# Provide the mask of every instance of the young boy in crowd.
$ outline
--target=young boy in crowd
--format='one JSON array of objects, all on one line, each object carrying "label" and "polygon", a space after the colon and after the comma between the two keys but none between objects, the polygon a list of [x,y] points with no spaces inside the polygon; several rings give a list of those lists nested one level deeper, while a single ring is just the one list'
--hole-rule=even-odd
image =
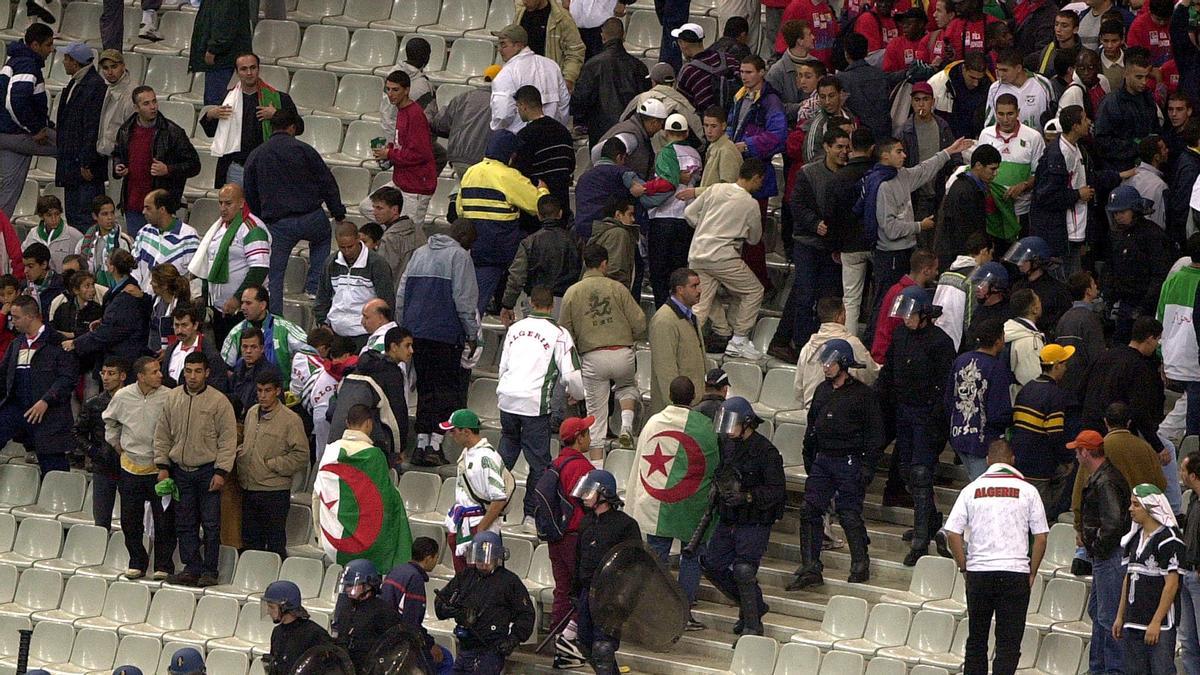
[{"label": "young boy in crowd", "polygon": [[130,365],[119,357],[109,357],[104,363],[100,371],[102,391],[82,404],[73,431],[77,450],[89,460],[92,473],[93,515],[95,525],[110,530],[117,490],[118,479],[121,470],[119,453],[105,440],[105,423],[102,416],[117,389],[124,385]]},{"label": "young boy in crowd", "polygon": [[359,229],[359,239],[366,245],[369,250],[378,251],[381,240],[383,236],[383,227],[377,223],[369,222],[362,225]]},{"label": "young boy in crowd", "polygon": [[30,230],[22,244],[23,251],[33,243],[42,243],[51,251],[51,269],[61,274],[64,257],[74,254],[82,236],[81,231],[68,225],[63,218],[63,207],[58,197],[54,195],[43,195],[38,198],[35,213],[39,219],[38,225]]},{"label": "young boy in crowd", "polygon": [[438,565],[439,551],[438,542],[428,537],[418,537],[412,541],[411,553],[412,561],[394,567],[384,579],[380,593],[383,600],[395,607],[400,614],[403,622],[422,635],[427,652],[428,663],[433,665],[433,671],[438,675],[451,672],[453,660],[448,650],[436,644],[423,625],[426,607],[426,584],[430,572]]},{"label": "young boy in crowd", "polygon": [[13,301],[19,296],[21,284],[15,277],[9,274],[0,276],[0,354],[5,353],[15,334],[10,319],[10,312]]},{"label": "young boy in crowd", "polygon": [[78,245],[75,252],[83,257],[89,269],[96,277],[96,282],[106,287],[115,286],[115,281],[106,269],[106,264],[110,253],[119,248],[132,251],[132,239],[117,226],[116,206],[112,198],[106,195],[100,195],[92,201],[93,224],[85,233]]}]

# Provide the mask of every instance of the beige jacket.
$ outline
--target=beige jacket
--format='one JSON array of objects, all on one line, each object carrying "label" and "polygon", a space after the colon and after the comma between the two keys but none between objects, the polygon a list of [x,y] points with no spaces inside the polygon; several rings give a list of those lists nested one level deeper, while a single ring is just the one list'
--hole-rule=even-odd
[{"label": "beige jacket", "polygon": [[703,189],[719,183],[735,183],[744,160],[742,155],[728,136],[722,135],[718,140],[710,144],[706,152],[704,167],[700,187],[697,191],[701,193]]},{"label": "beige jacket", "polygon": [[656,414],[670,403],[669,389],[671,381],[679,376],[686,376],[693,381],[696,395],[692,403],[699,399],[704,390],[705,358],[704,346],[694,319],[683,316],[673,300],[669,299],[659,308],[650,321],[649,336],[651,351],[651,403],[649,414]]},{"label": "beige jacket", "polygon": [[155,428],[154,441],[155,464],[161,469],[176,465],[186,469],[192,469],[214,462],[218,474],[226,475],[233,469],[237,452],[237,424],[232,406],[224,394],[208,385],[200,393],[192,395],[184,384],[171,390],[166,398],[164,411]]},{"label": "beige jacket", "polygon": [[162,386],[145,396],[136,382],[117,390],[103,414],[106,441],[120,452],[122,468],[131,473],[142,474],[156,472],[155,463],[154,441],[157,422],[161,418],[170,389]]},{"label": "beige jacket", "polygon": [[824,370],[817,358],[821,349],[830,339],[841,339],[847,341],[853,350],[855,360],[865,367],[851,369],[851,375],[865,384],[872,385],[878,377],[881,366],[873,361],[870,352],[857,336],[849,331],[844,324],[833,322],[821,323],[818,331],[812,335],[799,354],[794,382],[795,396],[799,408],[805,410],[810,406],[816,387],[825,380]]},{"label": "beige jacket", "polygon": [[559,325],[573,336],[578,352],[583,354],[602,347],[624,346],[629,348],[646,335],[646,318],[644,312],[625,286],[593,269],[585,271],[581,280],[569,287],[563,297],[559,317]]},{"label": "beige jacket", "polygon": [[256,404],[247,411],[243,434],[244,440],[237,453],[237,477],[242,488],[249,491],[275,491],[290,490],[294,474],[308,468],[309,446],[303,423],[300,417],[281,403],[277,403],[271,412],[260,416],[260,406]]},{"label": "beige jacket", "polygon": [[127,70],[125,75],[114,84],[107,84],[106,94],[102,106],[99,130],[97,141],[97,153],[108,157],[112,154],[118,130],[123,123],[136,112],[131,96],[133,90],[137,85]]},{"label": "beige jacket", "polygon": [[[556,0],[550,0],[550,14],[547,20],[545,50],[543,56],[557,63],[561,68],[563,79],[569,82],[574,82],[578,79],[585,57],[585,47],[576,24],[568,11],[562,8]],[[517,0],[514,18],[511,23],[519,25],[526,10],[523,1]]]},{"label": "beige jacket", "polygon": [[695,230],[689,250],[688,259],[690,267],[703,267],[707,264],[717,263],[740,259],[742,243],[756,244],[760,241],[762,232],[760,206],[752,195],[739,185],[721,183],[707,189],[687,206],[684,215],[689,225]]}]

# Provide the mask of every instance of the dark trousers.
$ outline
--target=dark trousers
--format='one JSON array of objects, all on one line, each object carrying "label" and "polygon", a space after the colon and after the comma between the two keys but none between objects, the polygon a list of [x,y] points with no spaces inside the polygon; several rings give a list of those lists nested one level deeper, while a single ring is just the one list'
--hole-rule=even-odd
[{"label": "dark trousers", "polygon": [[[842,294],[841,267],[833,260],[831,252],[797,242],[793,249],[793,261],[795,266],[794,283],[792,291],[788,299],[788,305],[794,307],[794,322],[788,327],[792,329],[791,341],[797,349],[802,348],[819,327],[820,323],[816,313],[816,304],[821,298],[833,296],[839,298]],[[781,321],[779,328],[783,329],[785,321]]]},{"label": "dark trousers", "polygon": [[459,365],[463,346],[419,338],[415,338],[412,364],[416,374],[416,384],[418,403],[414,426],[416,433],[432,433],[438,430],[437,425],[447,420],[454,411],[465,406],[468,372]]},{"label": "dark trousers", "polygon": [[663,31],[660,43],[661,47],[659,61],[671,64],[677,74],[682,64],[682,55],[675,38],[671,36],[671,31],[680,27],[689,20],[689,0],[666,0],[661,3],[662,9],[658,16]]},{"label": "dark trousers", "polygon": [[[590,587],[583,589],[578,597],[577,604],[578,611],[576,615],[577,639],[585,650],[595,654],[597,642],[610,643],[612,655],[619,649],[620,642],[619,638],[602,633],[593,622],[590,610]],[[593,669],[599,674],[602,670],[616,671],[615,662],[606,663],[597,669],[593,659]],[[601,675],[611,675],[611,672],[605,672]]]},{"label": "dark trousers", "polygon": [[872,266],[874,278],[872,307],[873,311],[867,325],[867,335],[863,343],[870,345],[873,339],[875,325],[880,312],[891,308],[881,309],[883,299],[889,288],[900,280],[909,270],[913,248],[894,251],[886,251],[878,249],[873,250]]},{"label": "dark trousers", "polygon": [[283,559],[287,557],[286,525],[287,517],[290,507],[290,490],[255,491],[242,490],[242,537],[244,549],[264,550],[276,553]]},{"label": "dark trousers", "polygon": [[[231,65],[206,71],[205,76],[205,83],[203,105],[219,105],[225,96],[234,73],[234,69]],[[311,258],[317,260],[325,260],[328,256],[327,249],[324,256]],[[315,269],[323,269],[324,265],[315,265]],[[274,263],[271,269],[275,269]]]},{"label": "dark trousers", "polygon": [[104,180],[84,182],[76,186],[66,187],[64,191],[64,203],[65,215],[69,224],[78,227],[90,222],[92,214],[91,203],[94,198],[104,193]]},{"label": "dark trousers", "polygon": [[[129,568],[147,571],[149,564],[148,554],[143,544],[145,502],[150,504],[154,527],[154,555],[155,571],[170,573],[174,572],[173,554],[176,544],[175,501],[165,511],[162,506],[162,498],[155,493],[156,474],[137,475],[122,470],[117,485],[121,498],[121,517],[125,543],[129,556]],[[108,508],[111,514],[111,503]]]},{"label": "dark trousers", "polygon": [[212,328],[216,345],[223,345],[225,339],[228,335],[230,331],[244,320],[244,315],[239,311],[232,314],[224,314],[219,307],[213,307]]},{"label": "dark trousers", "polygon": [[765,607],[760,586],[755,577],[769,540],[771,527],[765,524],[744,524],[734,525],[718,523],[702,555],[701,564],[705,575],[720,591],[739,606],[739,619],[748,623],[753,630],[761,627],[761,617]]},{"label": "dark trousers", "polygon": [[832,500],[836,512],[849,539],[859,532],[865,537],[865,527],[862,516],[866,485],[863,479],[862,457],[856,455],[840,456],[818,453],[813,459],[805,491],[802,527],[808,527],[809,536],[801,541],[809,547],[808,554],[816,572],[824,570],[820,558],[823,541],[823,518]]},{"label": "dark trousers", "polygon": [[474,675],[499,675],[503,672],[505,659],[499,652],[492,650],[465,650],[460,648],[452,671],[457,674]]},{"label": "dark trousers", "polygon": [[41,448],[33,441],[34,427],[25,420],[24,413],[30,407],[20,402],[21,397],[19,393],[0,408],[0,448],[12,440],[23,444],[27,450],[35,453],[39,466],[40,472],[43,477],[50,471],[70,471],[70,461],[66,454],[67,445],[51,448]]},{"label": "dark trousers", "polygon": [[1188,381],[1184,383],[1185,385],[1185,390],[1187,398],[1186,417],[1186,434],[1190,436],[1200,434],[1200,381]]},{"label": "dark trousers", "polygon": [[1154,645],[1145,644],[1145,631],[1137,629],[1124,629],[1121,642],[1124,647],[1124,664],[1127,673],[1138,673],[1148,675],[1173,675],[1177,672],[1174,659],[1176,643],[1176,630],[1160,630],[1158,643]]},{"label": "dark trousers", "polygon": [[197,576],[218,577],[218,562],[220,543],[221,491],[208,491],[215,472],[214,464],[209,464],[188,472],[178,465],[172,465],[171,475],[179,489],[180,496],[176,511],[176,523],[181,559],[185,567],[185,572]]},{"label": "dark trousers", "polygon": [[1010,675],[1016,671],[1020,657],[1020,648],[1025,626],[1025,619],[1030,597],[1029,574],[1020,572],[966,572],[966,598],[969,623],[963,675],[988,675],[987,659],[989,634],[994,614],[995,620],[995,653],[992,663],[992,673],[998,675]]},{"label": "dark trousers", "polygon": [[669,280],[671,272],[688,264],[688,254],[693,232],[684,219],[666,218],[651,219],[645,229],[648,245],[648,274],[653,291],[656,307],[662,305],[670,295]]},{"label": "dark trousers", "polygon": [[938,406],[918,406],[906,404],[898,404],[896,414],[896,439],[893,452],[898,454],[899,472],[905,479],[914,502],[914,533],[911,544],[914,550],[926,549],[931,539],[941,525],[941,517],[933,497],[933,476],[938,457],[944,445],[945,439],[939,437],[935,424]]},{"label": "dark trousers", "polygon": [[[550,415],[528,416],[514,414],[501,411],[500,416],[502,431],[499,452],[507,468],[511,471],[522,451],[529,465],[529,472],[526,482],[526,486],[536,486],[538,481],[551,461],[549,444],[550,440]],[[535,490],[527,489],[523,505],[525,516],[532,517],[536,502]]]},{"label": "dark trousers", "polygon": [[93,473],[92,484],[94,525],[111,530],[112,516],[119,484],[119,476],[115,477],[99,471]]},{"label": "dark trousers", "polygon": [[[102,44],[104,50],[114,49],[119,51],[123,50],[123,26],[124,4],[121,0],[103,0],[102,12],[100,18],[100,28]],[[79,224],[92,222],[90,217]]]},{"label": "dark trousers", "polygon": [[[309,242],[310,261],[324,261],[329,257],[332,228],[324,211],[319,209],[307,214],[283,218],[269,224],[268,228],[271,238],[270,269],[268,277],[268,288],[270,296],[270,312],[277,315],[283,315],[285,270],[292,251],[301,239]],[[325,268],[323,263],[313,262],[309,267],[303,290],[314,295],[317,291],[320,277]],[[205,105],[209,105],[207,86],[217,71],[206,73]],[[224,96],[230,72],[221,85],[220,93],[215,102],[219,104]]]}]

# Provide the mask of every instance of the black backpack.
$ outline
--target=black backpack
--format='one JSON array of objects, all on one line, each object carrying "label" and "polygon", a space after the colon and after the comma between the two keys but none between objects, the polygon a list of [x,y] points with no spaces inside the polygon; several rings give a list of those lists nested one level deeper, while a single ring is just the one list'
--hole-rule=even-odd
[{"label": "black backpack", "polygon": [[576,505],[561,491],[561,470],[576,459],[591,463],[588,459],[580,455],[573,455],[560,462],[552,462],[543,473],[534,487],[534,518],[537,536],[540,540],[552,543],[561,541],[565,534]]},{"label": "black backpack", "polygon": [[713,94],[716,99],[716,104],[721,106],[726,111],[732,111],[736,93],[743,86],[737,68],[730,69],[730,56],[726,53],[719,50],[720,64],[715,67],[703,61],[696,59],[689,61],[691,65],[710,75],[713,79]]}]

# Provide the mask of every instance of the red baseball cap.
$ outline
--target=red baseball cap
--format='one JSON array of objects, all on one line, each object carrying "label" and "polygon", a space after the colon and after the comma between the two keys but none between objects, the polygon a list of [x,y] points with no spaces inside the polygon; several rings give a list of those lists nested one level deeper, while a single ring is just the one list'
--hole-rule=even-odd
[{"label": "red baseball cap", "polygon": [[917,82],[912,85],[911,88],[910,96],[914,96],[918,94],[925,94],[930,96],[934,96],[934,92],[932,86],[926,82]]},{"label": "red baseball cap", "polygon": [[580,433],[588,429],[595,423],[595,416],[588,416],[583,418],[577,417],[567,418],[561,423],[559,433],[562,444],[569,444],[574,442]]},{"label": "red baseball cap", "polygon": [[1103,446],[1103,438],[1099,433],[1093,430],[1084,430],[1079,433],[1074,441],[1066,443],[1066,447],[1072,449],[1078,449],[1095,450]]}]

